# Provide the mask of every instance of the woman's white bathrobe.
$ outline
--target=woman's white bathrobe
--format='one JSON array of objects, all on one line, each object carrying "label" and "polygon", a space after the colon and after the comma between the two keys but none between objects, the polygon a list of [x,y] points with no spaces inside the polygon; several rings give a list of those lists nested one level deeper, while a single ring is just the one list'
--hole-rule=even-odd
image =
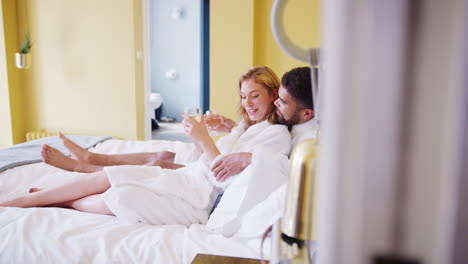
[{"label": "woman's white bathrobe", "polygon": [[[188,226],[195,223],[206,223],[209,213],[217,196],[226,186],[218,184],[209,169],[210,164],[203,154],[200,159],[189,164],[185,167],[175,170],[171,170],[148,166],[120,166],[108,167],[104,169],[109,179],[111,186],[102,196],[107,206],[120,220],[128,222],[141,222],[153,224],[182,224]],[[242,121],[230,133],[219,140],[216,144],[222,155],[240,152],[251,152],[258,147],[287,155],[290,151],[291,145],[291,138],[286,126],[269,124],[267,120],[247,128],[246,123]]]}]

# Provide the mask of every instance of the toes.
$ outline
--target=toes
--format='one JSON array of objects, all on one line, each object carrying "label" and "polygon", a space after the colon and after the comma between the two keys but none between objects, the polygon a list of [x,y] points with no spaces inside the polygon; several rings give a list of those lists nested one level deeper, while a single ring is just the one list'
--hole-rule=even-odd
[{"label": "toes", "polygon": [[65,135],[60,132],[58,132],[58,133],[59,138],[64,142],[62,143],[66,144],[71,141],[65,136]]},{"label": "toes", "polygon": [[42,146],[41,152],[41,156],[43,156],[44,157],[48,153],[51,151],[46,148],[48,147]]},{"label": "toes", "polygon": [[50,152],[54,149],[52,147],[46,144],[45,144],[43,145],[42,146],[42,152]]},{"label": "toes", "polygon": [[41,154],[42,160],[47,163],[50,162],[53,157],[54,153],[53,155],[54,148],[48,145],[44,144],[43,146],[42,144]]},{"label": "toes", "polygon": [[43,145],[42,147],[41,154],[42,158],[44,161],[49,158],[50,154],[51,154],[51,150],[50,146],[46,145]]},{"label": "toes", "polygon": [[42,160],[46,163],[48,163],[50,160],[49,156],[45,153],[41,153]]}]

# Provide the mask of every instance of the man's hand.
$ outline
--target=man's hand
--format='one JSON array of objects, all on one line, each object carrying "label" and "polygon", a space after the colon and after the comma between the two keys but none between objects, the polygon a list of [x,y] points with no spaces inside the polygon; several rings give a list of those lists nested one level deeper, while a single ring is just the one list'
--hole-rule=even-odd
[{"label": "man's hand", "polygon": [[238,174],[251,164],[252,153],[244,152],[239,153],[235,153],[229,154],[216,161],[211,167],[211,171],[212,171],[217,181],[223,182],[231,176]]},{"label": "man's hand", "polygon": [[236,126],[236,122],[235,122],[232,120],[223,116],[221,116],[220,124],[214,129],[214,130],[218,132],[229,133],[231,132],[232,128]]}]

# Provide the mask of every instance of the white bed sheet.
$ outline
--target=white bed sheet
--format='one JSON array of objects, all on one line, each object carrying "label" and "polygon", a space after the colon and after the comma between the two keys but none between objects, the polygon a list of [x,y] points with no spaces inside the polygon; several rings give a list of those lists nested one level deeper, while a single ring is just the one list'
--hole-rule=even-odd
[{"label": "white bed sheet", "polygon": [[[119,222],[115,216],[100,215],[59,208],[0,208],[0,263],[190,263],[197,253],[245,257],[252,258],[259,258],[260,236],[246,237],[227,237],[208,231],[204,225],[193,225],[188,228],[181,225],[173,225],[155,226],[143,224],[126,224]],[[64,182],[73,177],[80,177],[79,173],[67,172],[42,163],[38,163],[17,167],[0,173],[0,199],[26,193],[30,187],[47,188]],[[168,141],[148,141],[144,142],[116,140],[109,140],[97,145],[92,151],[100,153],[120,153],[167,150],[174,151],[191,151],[191,146],[187,143]],[[266,240],[264,252],[269,253],[269,242]]]}]

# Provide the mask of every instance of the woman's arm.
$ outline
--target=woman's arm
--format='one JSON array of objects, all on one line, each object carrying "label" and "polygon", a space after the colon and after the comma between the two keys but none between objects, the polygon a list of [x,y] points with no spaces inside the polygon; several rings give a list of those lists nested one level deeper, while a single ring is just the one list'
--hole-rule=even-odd
[{"label": "woman's arm", "polygon": [[195,148],[193,151],[195,159],[196,160],[197,160],[201,157],[204,152],[202,148],[199,144],[200,143],[194,142],[193,141]]},{"label": "woman's arm", "polygon": [[206,155],[210,162],[214,160],[214,158],[220,154],[220,152],[215,144],[215,143],[208,133],[203,116],[202,115],[200,123],[193,118],[184,114],[183,113],[184,118],[183,122],[184,126],[184,131],[187,136],[193,141],[196,147],[198,146],[201,151]]}]

